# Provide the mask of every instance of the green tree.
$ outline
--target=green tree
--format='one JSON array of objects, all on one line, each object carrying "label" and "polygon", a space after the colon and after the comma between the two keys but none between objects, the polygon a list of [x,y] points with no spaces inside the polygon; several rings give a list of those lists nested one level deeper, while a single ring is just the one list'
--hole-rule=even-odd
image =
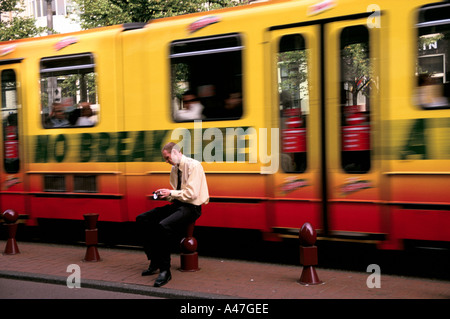
[{"label": "green tree", "polygon": [[78,12],[80,23],[82,29],[87,29],[124,23],[132,22],[131,16],[128,13],[123,11],[120,7],[108,0],[73,0],[75,7],[74,12]]},{"label": "green tree", "polygon": [[0,21],[0,41],[5,41],[18,39],[32,37],[36,36],[42,33],[47,31],[48,29],[44,27],[36,27],[35,23],[35,19],[31,18],[23,17],[18,16],[20,12],[24,11],[21,6],[23,0],[2,0],[0,3],[0,13],[8,12],[12,12],[12,18],[5,19]]},{"label": "green tree", "polygon": [[356,43],[345,46],[341,53],[343,65],[344,80],[348,83],[350,92],[352,93],[353,99],[353,105],[357,105],[357,97],[359,92],[360,92],[366,95],[368,94],[369,85],[372,80],[372,68],[371,61],[369,56],[368,43],[364,42],[365,43]]},{"label": "green tree", "polygon": [[18,0],[2,0],[0,3],[0,13],[13,11],[17,4]]},{"label": "green tree", "polygon": [[76,11],[80,11],[80,24],[83,29],[88,29],[96,27],[105,26],[131,22],[147,22],[154,19],[209,10],[219,8],[235,6],[240,3],[230,0],[213,0],[209,1],[203,0],[190,0],[186,1],[176,0],[85,0],[73,0],[77,7]]},{"label": "green tree", "polygon": [[300,99],[300,93],[304,93],[308,94],[308,90],[306,86],[307,82],[307,73],[308,69],[307,64],[307,50],[294,50],[292,51],[283,52],[278,55],[278,64],[281,73],[287,73],[280,79],[279,86],[279,91],[282,92],[288,93],[291,99]]}]

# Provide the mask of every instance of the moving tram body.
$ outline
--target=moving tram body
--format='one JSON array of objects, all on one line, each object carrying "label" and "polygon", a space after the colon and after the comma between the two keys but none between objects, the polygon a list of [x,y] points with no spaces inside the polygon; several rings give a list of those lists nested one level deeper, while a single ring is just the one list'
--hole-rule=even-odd
[{"label": "moving tram body", "polygon": [[[450,102],[449,98],[450,66],[450,3],[422,0],[396,1],[321,1],[273,1],[152,21],[0,43],[1,107],[2,121],[0,175],[0,210],[16,210],[27,225],[35,226],[46,220],[82,220],[85,213],[100,213],[99,222],[132,223],[138,214],[164,203],[151,198],[155,189],[168,186],[169,165],[163,162],[160,150],[169,141],[180,142],[185,154],[201,160],[207,175],[211,198],[196,226],[260,230],[268,240],[296,236],[300,227],[308,221],[322,238],[374,241],[382,249],[402,249],[404,241],[450,242]],[[183,118],[189,107],[182,97],[186,90],[194,92],[202,108],[197,117]]]}]

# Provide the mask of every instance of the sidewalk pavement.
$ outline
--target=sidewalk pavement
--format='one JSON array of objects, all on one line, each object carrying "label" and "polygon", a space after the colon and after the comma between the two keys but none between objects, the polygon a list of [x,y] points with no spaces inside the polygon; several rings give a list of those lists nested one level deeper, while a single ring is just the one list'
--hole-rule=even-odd
[{"label": "sidewalk pavement", "polygon": [[[298,283],[303,268],[300,264],[297,266],[272,264],[204,257],[199,256],[199,272],[182,272],[177,270],[180,266],[180,258],[177,254],[172,255],[172,280],[163,287],[155,288],[153,284],[157,275],[142,277],[141,272],[149,265],[143,252],[135,249],[109,248],[98,248],[101,262],[82,262],[86,252],[86,247],[24,242],[18,242],[20,253],[15,255],[0,255],[0,277],[52,283],[66,285],[67,279],[72,273],[67,267],[73,263],[81,267],[81,287],[92,288],[156,296],[164,298],[191,299],[361,299],[450,299],[450,282],[388,275],[381,274],[381,288],[368,288],[367,281],[373,282],[370,277],[373,273],[330,270],[316,267],[317,275],[324,284],[304,286]],[[7,241],[0,241],[0,248],[2,252]]]}]

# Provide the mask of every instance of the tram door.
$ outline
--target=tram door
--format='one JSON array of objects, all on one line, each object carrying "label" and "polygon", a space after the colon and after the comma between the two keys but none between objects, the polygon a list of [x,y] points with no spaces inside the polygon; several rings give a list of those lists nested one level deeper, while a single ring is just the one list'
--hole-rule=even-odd
[{"label": "tram door", "polygon": [[1,196],[0,203],[2,212],[7,209],[13,209],[20,214],[25,214],[24,190],[23,157],[24,159],[22,146],[23,140],[21,134],[21,107],[20,80],[19,82],[20,70],[20,60],[16,63],[0,65],[1,97],[0,103],[1,109],[1,135],[0,139],[1,143],[1,168],[0,172],[1,192]]},{"label": "tram door", "polygon": [[280,160],[278,172],[272,175],[273,180],[271,189],[273,198],[273,203],[271,208],[273,231],[284,237],[299,237],[295,230],[301,227],[305,222],[309,222],[317,229],[322,229],[321,212],[321,184],[320,165],[321,159],[320,136],[319,71],[319,27],[315,25],[302,27],[274,30],[270,33],[272,55],[271,66],[273,71],[272,76],[275,93],[273,97],[273,111],[274,125],[279,128],[280,143],[279,144]]},{"label": "tram door", "polygon": [[274,102],[280,129],[280,168],[274,176],[274,231],[283,233],[283,229],[300,228],[304,222],[310,222],[320,235],[351,237],[381,232],[380,195],[380,165],[376,158],[375,150],[378,142],[378,94],[377,90],[379,78],[377,74],[378,32],[367,27],[367,18],[354,20],[343,17],[341,21],[328,22],[321,19],[319,24],[299,23],[300,27],[283,26],[271,28],[272,52],[275,57],[276,68],[277,96]]},{"label": "tram door", "polygon": [[326,224],[327,235],[352,239],[356,238],[366,240],[381,239],[382,228],[381,211],[381,163],[379,151],[381,137],[379,91],[379,60],[380,48],[379,29],[369,27],[367,18],[355,20],[345,19],[323,25],[324,85],[323,105],[326,126],[321,129],[325,135],[324,153],[326,174],[324,178],[327,184],[324,194],[327,206],[323,217]]}]

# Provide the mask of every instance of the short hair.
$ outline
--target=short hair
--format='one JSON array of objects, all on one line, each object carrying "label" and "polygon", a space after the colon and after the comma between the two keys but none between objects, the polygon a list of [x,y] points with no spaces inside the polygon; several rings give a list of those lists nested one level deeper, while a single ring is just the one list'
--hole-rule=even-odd
[{"label": "short hair", "polygon": [[181,152],[180,149],[179,145],[173,142],[171,142],[167,143],[163,148],[162,151],[166,151],[170,152],[173,150],[171,149],[175,149],[180,152]]}]

